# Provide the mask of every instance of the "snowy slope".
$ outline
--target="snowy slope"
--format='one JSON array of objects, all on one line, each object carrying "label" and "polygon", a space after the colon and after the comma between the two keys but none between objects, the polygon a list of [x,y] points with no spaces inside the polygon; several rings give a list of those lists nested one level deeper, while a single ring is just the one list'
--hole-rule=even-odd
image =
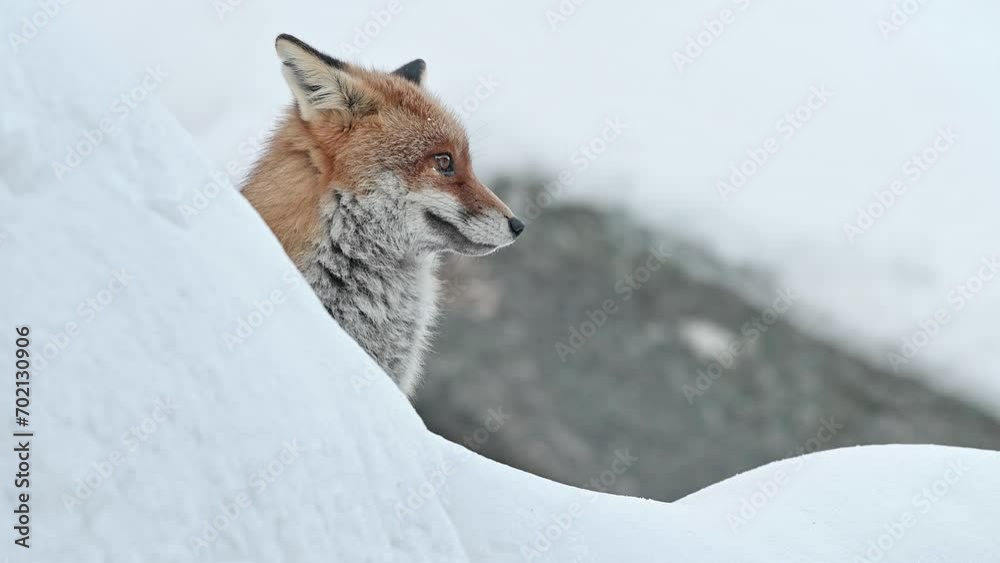
[{"label": "snowy slope", "polygon": [[[98,31],[89,41],[129,46],[123,54],[137,73],[150,64],[161,64],[172,74],[162,87],[162,97],[218,168],[238,174],[251,161],[262,130],[289,96],[276,74],[270,40],[279,32],[292,32],[335,53],[387,67],[420,56],[429,61],[430,85],[463,111],[472,130],[477,157],[486,171],[507,173],[536,168],[554,181],[565,170],[574,177],[558,190],[562,198],[587,197],[627,204],[653,223],[704,241],[733,263],[772,273],[775,286],[796,288],[804,297],[790,314],[815,331],[850,343],[891,368],[890,352],[910,355],[903,367],[925,368],[932,383],[1000,413],[1000,361],[994,350],[1000,294],[994,271],[977,280],[984,260],[995,256],[1000,200],[997,148],[1000,41],[994,29],[1000,9],[995,1],[850,0],[824,3],[717,0],[710,2],[538,2],[522,0],[491,4],[444,1],[429,7],[404,0],[339,3],[299,0],[272,4],[231,0],[209,3],[193,0],[154,4],[104,0],[66,7],[65,16]],[[777,149],[737,193],[722,199],[717,185],[772,137]],[[580,146],[593,142],[616,117],[628,128],[593,160],[580,158]],[[940,129],[950,128],[958,137],[926,170],[908,162],[934,145]],[[897,180],[903,184],[883,213],[877,197]],[[925,341],[922,331],[941,310],[948,322]],[[832,96],[806,111],[814,87],[825,87]],[[865,225],[861,236],[847,236],[845,224]],[[879,216],[869,223],[858,209],[872,207]],[[925,343],[904,351],[904,338]],[[751,294],[759,288],[727,279]],[[788,113],[803,115],[791,129]]]},{"label": "snowy slope", "polygon": [[[231,186],[212,184],[219,177],[186,132],[156,98],[156,69],[136,75],[113,66],[114,55],[95,51],[65,19],[18,53],[0,49],[0,208],[2,281],[0,357],[14,358],[14,326],[30,326],[32,359],[30,424],[22,429],[5,417],[8,453],[14,429],[36,432],[31,441],[31,551],[13,545],[9,523],[0,553],[13,562],[297,561],[622,561],[745,562],[859,561],[874,540],[885,545],[880,561],[1000,561],[993,514],[1000,500],[1000,453],[937,447],[885,447],[842,450],[779,462],[726,481],[673,504],[595,494],[549,482],[489,461],[427,432],[407,400],[325,313],[259,218]],[[622,452],[597,479],[605,481],[631,469],[637,452]],[[1,497],[4,507],[16,506],[13,480],[5,477]],[[484,438],[503,429],[500,417],[483,425]],[[2,458],[6,476],[15,462],[10,452]],[[757,508],[741,516],[744,500]]]}]

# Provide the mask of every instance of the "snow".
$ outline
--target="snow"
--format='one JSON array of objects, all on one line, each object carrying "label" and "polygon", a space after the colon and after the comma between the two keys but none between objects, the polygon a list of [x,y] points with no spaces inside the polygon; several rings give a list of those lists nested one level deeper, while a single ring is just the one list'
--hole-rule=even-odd
[{"label": "snow", "polygon": [[[0,178],[0,261],[5,267],[0,315],[7,327],[29,325],[32,333],[31,552],[13,545],[9,526],[1,553],[12,562],[307,561],[665,561],[747,563],[874,560],[885,561],[1000,561],[994,514],[1000,499],[1000,453],[930,446],[887,446],[837,450],[778,462],[730,479],[672,504],[593,493],[550,482],[490,461],[428,432],[404,396],[327,315],[268,230],[162,101],[170,79],[157,70],[115,65],[117,55],[87,41],[90,28],[80,26],[84,5],[71,4],[22,50],[0,49]],[[596,480],[605,483],[641,464],[641,452],[620,451]],[[485,418],[481,440],[502,429],[502,413]],[[3,506],[14,507],[16,490],[4,478]],[[14,335],[0,339],[0,356],[12,359]],[[4,14],[32,13],[36,6],[7,4]],[[9,453],[3,471],[14,467]]]},{"label": "snow", "polygon": [[[230,0],[127,5],[107,0],[87,9],[71,3],[64,11],[100,34],[90,39],[119,51],[136,73],[155,62],[171,73],[159,94],[216,166],[237,178],[251,161],[259,139],[288,94],[275,69],[271,41],[278,32],[291,32],[337,55],[386,67],[420,56],[428,60],[430,86],[466,115],[480,168],[488,172],[538,171],[554,182],[564,170],[574,176],[558,190],[560,198],[588,198],[625,204],[653,224],[704,242],[732,264],[763,271],[766,279],[724,279],[751,297],[788,285],[804,295],[790,317],[820,335],[847,343],[883,366],[924,377],[935,386],[1000,413],[1000,360],[993,350],[1000,293],[993,270],[983,270],[991,280],[977,279],[983,261],[997,254],[998,221],[997,113],[1000,43],[992,23],[1000,19],[1000,5],[989,0],[954,2],[849,0],[824,4],[728,0],[700,3],[514,1],[474,6],[447,2],[432,10],[405,0],[370,0],[346,5],[305,0],[268,4]],[[778,148],[741,189],[724,199],[716,185],[772,137]],[[847,236],[844,225],[858,222],[859,209],[878,205],[876,191],[887,191],[896,179],[905,188],[860,236]],[[907,161],[932,146],[941,128],[956,133],[954,145],[916,178],[902,170]],[[606,120],[618,118],[628,128],[594,160],[581,158],[580,147],[602,135]],[[778,122],[807,103],[814,87],[833,93],[798,129]],[[705,46],[688,62],[678,58],[699,35]],[[941,311],[949,316],[938,332],[929,322]],[[904,351],[904,337],[924,344]],[[964,299],[959,285],[971,285]],[[552,20],[561,7],[567,16]]]}]

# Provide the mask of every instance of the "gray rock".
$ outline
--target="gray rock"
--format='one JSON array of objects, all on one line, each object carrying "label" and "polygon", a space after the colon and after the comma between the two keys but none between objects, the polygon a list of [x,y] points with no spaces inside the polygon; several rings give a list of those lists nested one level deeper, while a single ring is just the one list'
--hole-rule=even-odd
[{"label": "gray rock", "polygon": [[[806,451],[863,444],[930,443],[1000,449],[1000,421],[967,404],[935,393],[908,374],[889,374],[840,347],[804,334],[784,317],[747,302],[718,280],[753,278],[757,273],[727,269],[703,250],[676,236],[638,227],[625,213],[577,205],[546,208],[514,246],[486,259],[453,259],[443,271],[447,286],[443,317],[416,406],[430,429],[500,462],[568,484],[669,501],[746,470]],[[494,184],[507,202],[535,196],[539,186],[514,192],[514,181],[502,180]],[[582,334],[572,346],[571,326]],[[641,268],[660,265],[646,277]],[[670,256],[659,259],[660,248]]]}]

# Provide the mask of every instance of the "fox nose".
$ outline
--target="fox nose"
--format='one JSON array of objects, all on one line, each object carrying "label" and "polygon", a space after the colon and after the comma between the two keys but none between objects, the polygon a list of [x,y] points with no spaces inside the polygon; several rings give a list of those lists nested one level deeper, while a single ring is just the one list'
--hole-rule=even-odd
[{"label": "fox nose", "polygon": [[524,230],[525,226],[523,222],[519,219],[515,217],[510,217],[509,222],[510,229],[511,229],[515,236],[519,236]]}]

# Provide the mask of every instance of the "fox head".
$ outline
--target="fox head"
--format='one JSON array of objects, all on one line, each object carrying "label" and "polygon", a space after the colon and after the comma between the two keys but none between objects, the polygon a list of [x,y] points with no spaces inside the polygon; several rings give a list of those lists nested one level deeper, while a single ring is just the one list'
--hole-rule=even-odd
[{"label": "fox head", "polygon": [[[422,84],[426,66],[419,58],[391,72],[381,72],[356,66],[328,56],[290,35],[279,35],[275,47],[283,65],[282,73],[296,101],[293,113],[272,142],[267,165],[272,169],[289,168],[273,152],[308,160],[308,169],[317,176],[312,193],[304,194],[279,185],[263,194],[252,181],[244,192],[294,256],[295,239],[309,229],[289,217],[298,214],[319,214],[321,210],[308,208],[327,200],[348,201],[359,210],[358,223],[382,222],[375,231],[380,238],[411,251],[448,251],[468,255],[484,255],[513,242],[525,226],[474,174],[465,129]],[[286,223],[285,234],[275,228],[275,222]],[[291,183],[284,179],[270,183]]]}]

